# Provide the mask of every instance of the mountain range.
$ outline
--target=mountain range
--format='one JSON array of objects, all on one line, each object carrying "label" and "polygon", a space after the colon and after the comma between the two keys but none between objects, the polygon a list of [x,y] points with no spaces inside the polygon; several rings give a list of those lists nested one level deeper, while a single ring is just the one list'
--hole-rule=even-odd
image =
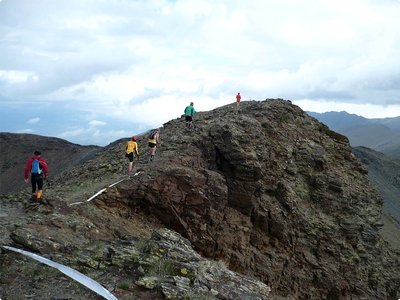
[{"label": "mountain range", "polygon": [[394,159],[400,159],[400,117],[390,118],[382,118],[370,119],[343,111],[341,112],[330,112],[322,113],[308,112],[309,115],[314,117],[332,129],[348,137],[352,146],[362,146],[370,148],[385,154]]},{"label": "mountain range", "polygon": [[[229,105],[195,115],[195,127],[186,130],[183,116],[165,123],[161,128],[161,139],[154,161],[149,161],[148,138],[145,134],[138,136],[140,158],[134,162],[135,175],[129,176],[124,150],[128,138],[123,138],[103,148],[86,148],[45,137],[6,134],[10,150],[2,156],[1,183],[6,172],[16,168],[22,179],[25,161],[12,155],[26,151],[26,159],[38,146],[49,163],[51,178],[46,184],[41,205],[31,201],[29,186],[22,185],[20,192],[7,192],[0,197],[2,208],[0,216],[0,245],[12,246],[31,251],[77,270],[95,279],[121,299],[398,299],[400,295],[399,229],[396,224],[396,202],[392,208],[384,201],[383,192],[387,190],[389,198],[398,192],[397,160],[374,150],[363,147],[351,147],[348,137],[330,128],[288,101],[277,99],[262,101],[243,101],[239,107]],[[43,299],[62,297],[66,299],[98,299],[96,295],[59,274],[1,247],[0,297],[17,299],[34,294]],[[31,145],[22,145],[21,139],[33,138]],[[62,144],[63,149],[51,152],[53,148]]]}]

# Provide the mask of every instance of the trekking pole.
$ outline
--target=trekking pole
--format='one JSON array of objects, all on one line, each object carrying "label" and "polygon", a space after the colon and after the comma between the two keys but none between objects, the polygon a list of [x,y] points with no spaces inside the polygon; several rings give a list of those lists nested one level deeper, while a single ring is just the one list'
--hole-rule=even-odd
[{"label": "trekking pole", "polygon": [[44,178],[44,183],[45,181],[50,189],[51,187],[51,183],[48,178],[48,175],[45,175]]}]

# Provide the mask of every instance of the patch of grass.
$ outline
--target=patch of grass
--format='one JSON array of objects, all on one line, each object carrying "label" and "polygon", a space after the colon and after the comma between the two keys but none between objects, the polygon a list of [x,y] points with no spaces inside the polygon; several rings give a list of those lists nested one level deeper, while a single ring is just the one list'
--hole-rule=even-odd
[{"label": "patch of grass", "polygon": [[88,245],[88,247],[93,249],[95,250],[99,250],[103,248],[104,248],[105,243],[102,241],[96,241],[92,242],[92,243]]},{"label": "patch of grass", "polygon": [[[42,267],[38,266],[33,266],[34,268],[33,270],[28,268],[28,269],[24,270],[26,271],[25,274],[30,275],[31,275],[37,280],[43,280],[46,278],[50,277],[54,277],[55,273],[58,272],[57,270],[51,267],[43,266]],[[30,273],[32,274],[27,274]]]},{"label": "patch of grass", "polygon": [[149,171],[149,176],[152,177],[157,177],[159,174],[159,172],[154,170],[150,172]]},{"label": "patch of grass", "polygon": [[150,249],[151,243],[149,238],[139,238],[135,243],[135,247],[137,248],[139,252],[143,253],[147,253]]},{"label": "patch of grass", "polygon": [[95,207],[91,206],[93,205],[88,204],[84,203],[86,204],[82,204],[79,208],[81,211],[83,216],[90,218],[93,218],[95,214]]},{"label": "patch of grass", "polygon": [[131,285],[127,282],[123,282],[119,284],[118,283],[118,288],[125,290],[128,290],[130,286]]},{"label": "patch of grass", "polygon": [[186,293],[185,291],[184,298],[186,300],[214,300],[215,298],[215,297],[207,295],[199,294],[195,292],[191,291],[187,291]]},{"label": "patch of grass", "polygon": [[159,263],[153,265],[148,271],[146,275],[149,276],[157,276],[161,277],[174,276],[180,275],[180,271],[176,269],[174,261],[170,260],[160,260]]},{"label": "patch of grass", "polygon": [[281,116],[281,120],[286,123],[288,123],[288,122],[290,118],[290,114],[285,114]]}]

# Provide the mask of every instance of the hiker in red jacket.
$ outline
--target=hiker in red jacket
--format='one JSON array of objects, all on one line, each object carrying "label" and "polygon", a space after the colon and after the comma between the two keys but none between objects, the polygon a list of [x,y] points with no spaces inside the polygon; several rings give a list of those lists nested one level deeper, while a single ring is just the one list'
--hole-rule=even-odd
[{"label": "hiker in red jacket", "polygon": [[[36,197],[36,203],[41,199],[43,186],[43,178],[47,178],[49,170],[46,161],[40,156],[41,152],[36,150],[33,157],[28,160],[27,165],[25,171],[25,177],[24,177],[26,184],[28,181],[29,173],[31,173],[32,196],[32,197]],[[38,189],[38,191],[36,195],[36,185]]]},{"label": "hiker in red jacket", "polygon": [[241,96],[239,92],[236,96],[237,107],[239,107],[240,102],[241,100]]}]

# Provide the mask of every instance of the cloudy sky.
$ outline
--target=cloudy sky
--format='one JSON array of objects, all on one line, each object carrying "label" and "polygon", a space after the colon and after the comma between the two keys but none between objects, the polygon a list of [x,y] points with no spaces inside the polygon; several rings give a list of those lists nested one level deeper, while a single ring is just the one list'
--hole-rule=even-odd
[{"label": "cloudy sky", "polygon": [[185,106],[193,101],[197,111],[206,111],[235,101],[235,95],[240,91],[243,100],[263,100],[267,98],[282,98],[290,100],[304,110],[319,112],[344,110],[369,118],[393,117],[400,116],[400,0],[111,0],[0,0],[0,131],[56,136],[81,145],[94,144],[103,146],[120,138],[143,132],[180,116]]}]

